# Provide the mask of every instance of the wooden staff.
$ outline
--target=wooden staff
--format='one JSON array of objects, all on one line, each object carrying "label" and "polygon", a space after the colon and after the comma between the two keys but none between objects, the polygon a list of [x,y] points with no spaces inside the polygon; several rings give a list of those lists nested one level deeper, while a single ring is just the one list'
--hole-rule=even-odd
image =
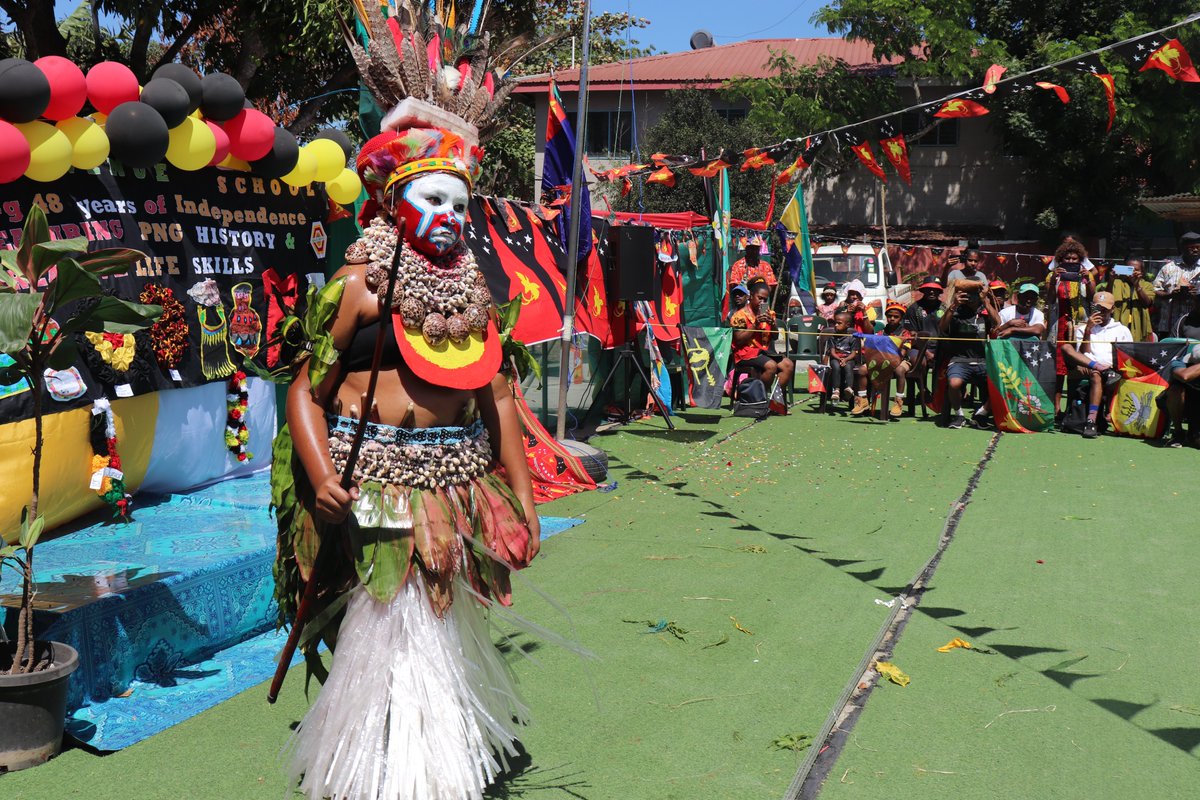
[{"label": "wooden staff", "polygon": [[[397,243],[388,275],[386,294],[383,299],[380,322],[375,341],[371,369],[360,418],[341,478],[340,486],[347,491],[354,485],[353,475],[369,422],[369,416],[373,407],[385,338],[385,328],[381,315],[391,313],[391,299],[393,295],[403,248],[404,228],[402,222],[397,228]],[[316,601],[318,577],[325,556],[333,546],[326,540],[330,537],[322,537],[312,571],[299,605],[287,640],[280,654],[274,676],[267,695],[268,702],[272,704],[276,701],[296,649],[305,624],[312,613],[312,607]]]}]

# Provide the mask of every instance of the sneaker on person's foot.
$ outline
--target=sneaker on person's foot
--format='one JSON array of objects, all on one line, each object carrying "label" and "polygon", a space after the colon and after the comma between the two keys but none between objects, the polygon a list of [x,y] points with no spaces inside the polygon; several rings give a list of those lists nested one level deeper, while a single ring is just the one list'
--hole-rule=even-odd
[{"label": "sneaker on person's foot", "polygon": [[867,398],[863,396],[856,396],[854,399],[854,405],[850,412],[851,416],[861,416],[870,410],[870,404]]},{"label": "sneaker on person's foot", "polygon": [[1173,435],[1163,441],[1163,446],[1169,448],[1182,448],[1184,445],[1184,439],[1182,435]]},{"label": "sneaker on person's foot", "polygon": [[1082,435],[1084,439],[1092,439],[1097,438],[1098,434],[1097,425],[1095,420],[1087,420],[1083,426]]},{"label": "sneaker on person's foot", "polygon": [[903,414],[903,404],[898,396],[894,396],[890,404],[889,415],[894,418],[900,418]]},{"label": "sneaker on person's foot", "polygon": [[954,429],[960,429],[964,427],[966,423],[966,418],[960,414],[954,416],[947,427]]},{"label": "sneaker on person's foot", "polygon": [[989,415],[985,412],[981,410],[977,410],[970,418],[970,423],[972,427],[979,429],[985,429],[990,427],[990,422]]}]

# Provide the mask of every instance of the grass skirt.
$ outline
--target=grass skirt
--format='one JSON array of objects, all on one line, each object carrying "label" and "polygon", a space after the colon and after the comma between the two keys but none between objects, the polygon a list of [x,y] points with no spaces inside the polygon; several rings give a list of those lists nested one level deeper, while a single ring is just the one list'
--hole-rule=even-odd
[{"label": "grass skirt", "polygon": [[312,800],[477,800],[513,755],[518,726],[526,723],[527,710],[518,696],[510,670],[490,638],[486,608],[468,598],[470,588],[461,577],[455,578],[462,602],[454,603],[441,619],[433,612],[420,571],[416,569],[390,602],[377,601],[360,585],[352,590],[330,675],[292,740],[290,772],[301,793]]}]

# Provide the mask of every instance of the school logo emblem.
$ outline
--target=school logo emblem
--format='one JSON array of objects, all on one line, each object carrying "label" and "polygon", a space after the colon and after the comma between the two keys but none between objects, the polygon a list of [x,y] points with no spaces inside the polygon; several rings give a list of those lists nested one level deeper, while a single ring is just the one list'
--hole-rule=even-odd
[{"label": "school logo emblem", "polygon": [[327,250],[328,238],[323,225],[319,220],[312,223],[310,238],[310,244],[317,258],[325,258]]}]

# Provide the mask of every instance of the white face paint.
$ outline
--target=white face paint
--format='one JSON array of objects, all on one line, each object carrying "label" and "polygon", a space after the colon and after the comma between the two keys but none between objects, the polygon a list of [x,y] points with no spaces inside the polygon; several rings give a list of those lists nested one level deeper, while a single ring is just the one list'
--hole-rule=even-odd
[{"label": "white face paint", "polygon": [[470,193],[464,180],[448,173],[429,173],[418,177],[401,187],[396,202],[395,215],[407,222],[406,239],[410,246],[428,256],[443,255],[461,240],[465,222],[465,215]]}]

